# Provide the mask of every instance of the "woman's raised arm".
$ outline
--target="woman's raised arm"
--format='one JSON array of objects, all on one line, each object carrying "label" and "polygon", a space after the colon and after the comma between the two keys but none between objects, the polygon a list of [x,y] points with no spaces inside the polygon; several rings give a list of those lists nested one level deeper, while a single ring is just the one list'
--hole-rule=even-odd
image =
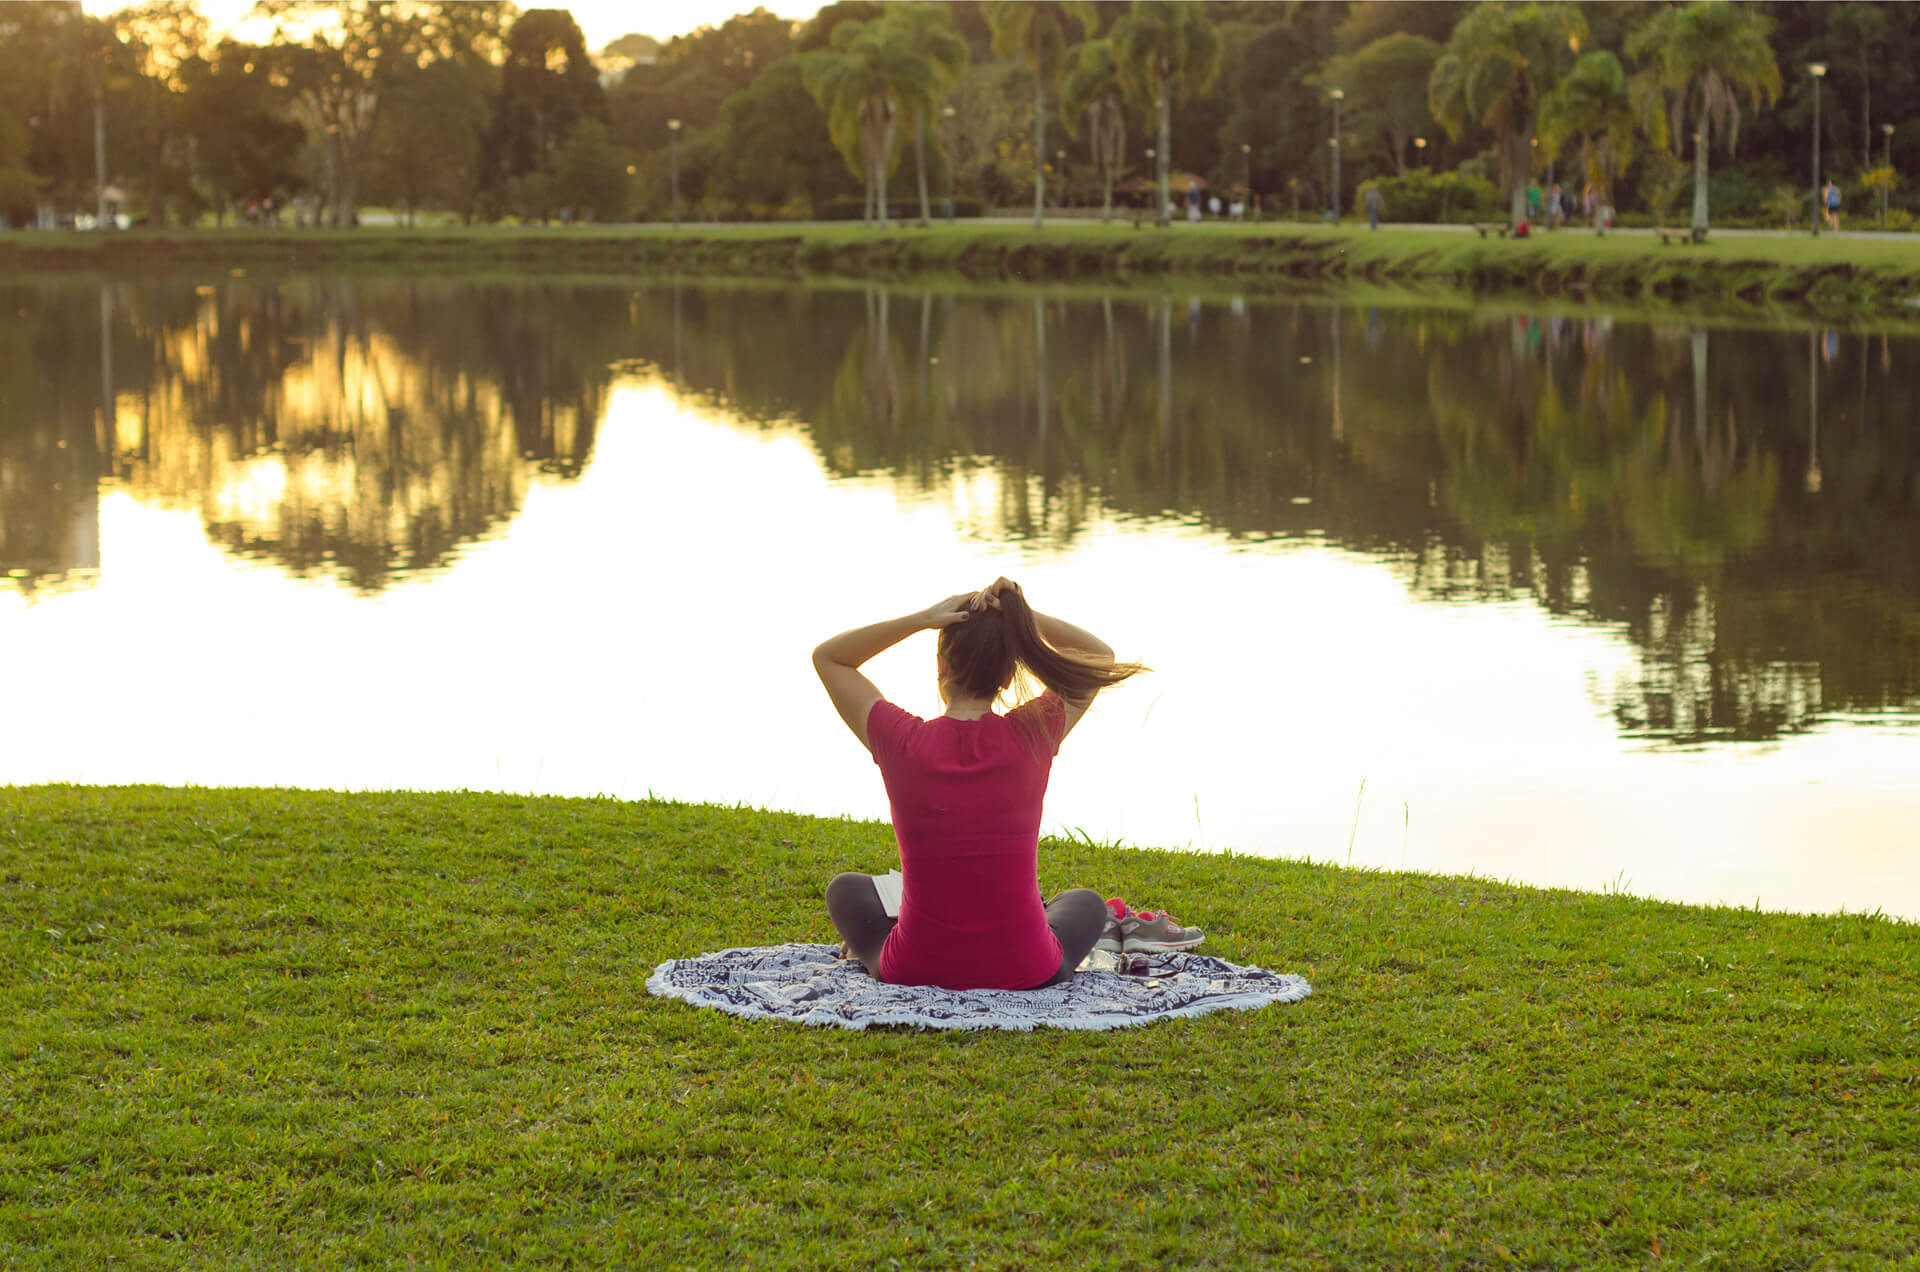
[{"label": "woman's raised arm", "polygon": [[840,716],[864,747],[868,745],[866,726],[872,706],[885,696],[858,668],[873,657],[919,631],[943,627],[968,618],[967,602],[976,594],[961,593],[939,602],[920,612],[847,630],[822,642],[812,653],[813,665]]}]

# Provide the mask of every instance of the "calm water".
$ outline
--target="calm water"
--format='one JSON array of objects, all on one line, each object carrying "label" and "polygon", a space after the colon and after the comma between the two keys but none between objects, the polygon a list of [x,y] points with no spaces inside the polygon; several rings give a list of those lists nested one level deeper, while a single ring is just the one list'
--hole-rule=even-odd
[{"label": "calm water", "polygon": [[[1047,823],[1058,832],[1792,909],[1920,912],[1920,387],[1913,338],[1837,330],[1758,331],[1575,316],[1230,301],[977,299],[893,291],[561,286],[224,278],[206,284],[0,285],[0,645],[10,669],[0,780],[493,789],[706,800],[884,817],[879,779],[812,679],[806,653],[823,636],[1010,573],[1040,606],[1081,622],[1157,671],[1105,697],[1057,766]],[[911,709],[933,710],[930,636],[878,659],[874,678]],[[883,838],[853,868],[887,864]]]}]

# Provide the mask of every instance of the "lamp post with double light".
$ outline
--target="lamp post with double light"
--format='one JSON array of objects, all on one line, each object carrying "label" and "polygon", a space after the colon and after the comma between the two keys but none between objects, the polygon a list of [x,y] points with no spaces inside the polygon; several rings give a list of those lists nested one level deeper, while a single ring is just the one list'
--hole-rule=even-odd
[{"label": "lamp post with double light", "polygon": [[681,126],[681,120],[675,118],[667,120],[670,136],[671,189],[672,207],[672,222],[675,229],[680,227],[680,205],[678,175],[677,141]]},{"label": "lamp post with double light", "polygon": [[1825,211],[1820,190],[1820,98],[1821,82],[1827,70],[1825,63],[1810,63],[1808,69],[1814,80],[1814,97],[1812,155],[1812,182],[1813,202],[1811,232],[1813,237],[1819,237],[1820,223]]},{"label": "lamp post with double light", "polygon": [[1333,133],[1330,139],[1332,200],[1331,215],[1334,222],[1338,223],[1341,211],[1340,136],[1340,108],[1345,93],[1341,88],[1332,89],[1330,96],[1333,102]]}]

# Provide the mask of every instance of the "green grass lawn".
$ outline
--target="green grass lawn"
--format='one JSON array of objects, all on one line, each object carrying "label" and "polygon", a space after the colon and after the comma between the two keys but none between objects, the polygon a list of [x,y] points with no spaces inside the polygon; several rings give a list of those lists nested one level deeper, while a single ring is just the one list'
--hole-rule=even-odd
[{"label": "green grass lawn", "polygon": [[1770,235],[1713,237],[1706,244],[1663,243],[1648,233],[1543,232],[1526,241],[1481,237],[1459,229],[1287,223],[1178,225],[1169,229],[1083,221],[1059,222],[1036,232],[1026,220],[1011,220],[869,230],[852,223],[807,226],[763,224],[675,229],[657,226],[363,228],[355,231],[260,229],[17,234],[0,238],[0,268],[16,273],[74,270],[208,272],[351,268],[468,273],[506,269],[541,275],[586,271],[605,278],[661,274],[883,279],[941,275],[1004,285],[1093,279],[1112,284],[1159,276],[1230,283],[1240,290],[1319,284],[1446,287],[1476,296],[1566,294],[1621,300],[1721,301],[1754,309],[1787,304],[1833,314],[1876,313],[1920,316],[1920,237],[1861,240]]},{"label": "green grass lawn", "polygon": [[645,995],[642,981],[660,960],[726,946],[830,938],[817,897],[834,871],[885,868],[892,846],[884,825],[727,808],[479,795],[0,787],[0,1265],[29,1268],[438,1266],[1251,1268],[1256,1267],[1915,1267],[1920,1229],[1920,929],[1871,916],[1797,917],[1292,863],[1045,842],[1042,884],[1099,886],[1205,926],[1213,955],[1308,975],[1316,993],[1304,1003],[1110,1033],[860,1034],[749,1022]]}]

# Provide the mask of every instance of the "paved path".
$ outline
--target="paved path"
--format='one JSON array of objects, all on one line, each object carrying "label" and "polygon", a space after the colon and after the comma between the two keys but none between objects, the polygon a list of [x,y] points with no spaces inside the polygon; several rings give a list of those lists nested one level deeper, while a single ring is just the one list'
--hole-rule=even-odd
[{"label": "paved path", "polygon": [[[754,227],[772,233],[852,226],[857,222],[839,221],[749,222],[682,222],[680,228],[686,231],[706,231]],[[1885,240],[1911,242],[1920,250],[1920,233],[1854,229],[1823,232],[1820,237],[1862,241]],[[1715,227],[1710,230],[1711,238],[1784,238],[1805,239],[1811,237],[1805,230],[1791,230]],[[951,223],[936,217],[935,225],[998,226],[1013,228],[1028,224],[1027,216],[957,217]],[[1463,233],[1474,231],[1472,224],[1406,223],[1383,222],[1381,229]],[[1621,227],[1608,233],[1630,237],[1651,237],[1659,232],[1650,227]],[[1049,224],[1073,225],[1097,223],[1097,218],[1070,215],[1050,219]],[[1583,227],[1569,227],[1557,230],[1535,230],[1539,237],[1594,233]],[[633,223],[633,229],[672,230],[671,222]],[[918,229],[917,217],[891,222],[891,229]],[[1354,218],[1341,223],[1347,229],[1365,229],[1365,218]],[[1666,233],[1686,235],[1687,225],[1667,226]],[[1279,231],[1289,223],[1258,223]],[[1320,226],[1325,222],[1293,222],[1302,227]],[[1171,228],[1185,229],[1189,223],[1176,220]],[[1116,214],[1115,224],[1132,222]],[[1224,224],[1218,221],[1206,221],[1202,227]]]}]

